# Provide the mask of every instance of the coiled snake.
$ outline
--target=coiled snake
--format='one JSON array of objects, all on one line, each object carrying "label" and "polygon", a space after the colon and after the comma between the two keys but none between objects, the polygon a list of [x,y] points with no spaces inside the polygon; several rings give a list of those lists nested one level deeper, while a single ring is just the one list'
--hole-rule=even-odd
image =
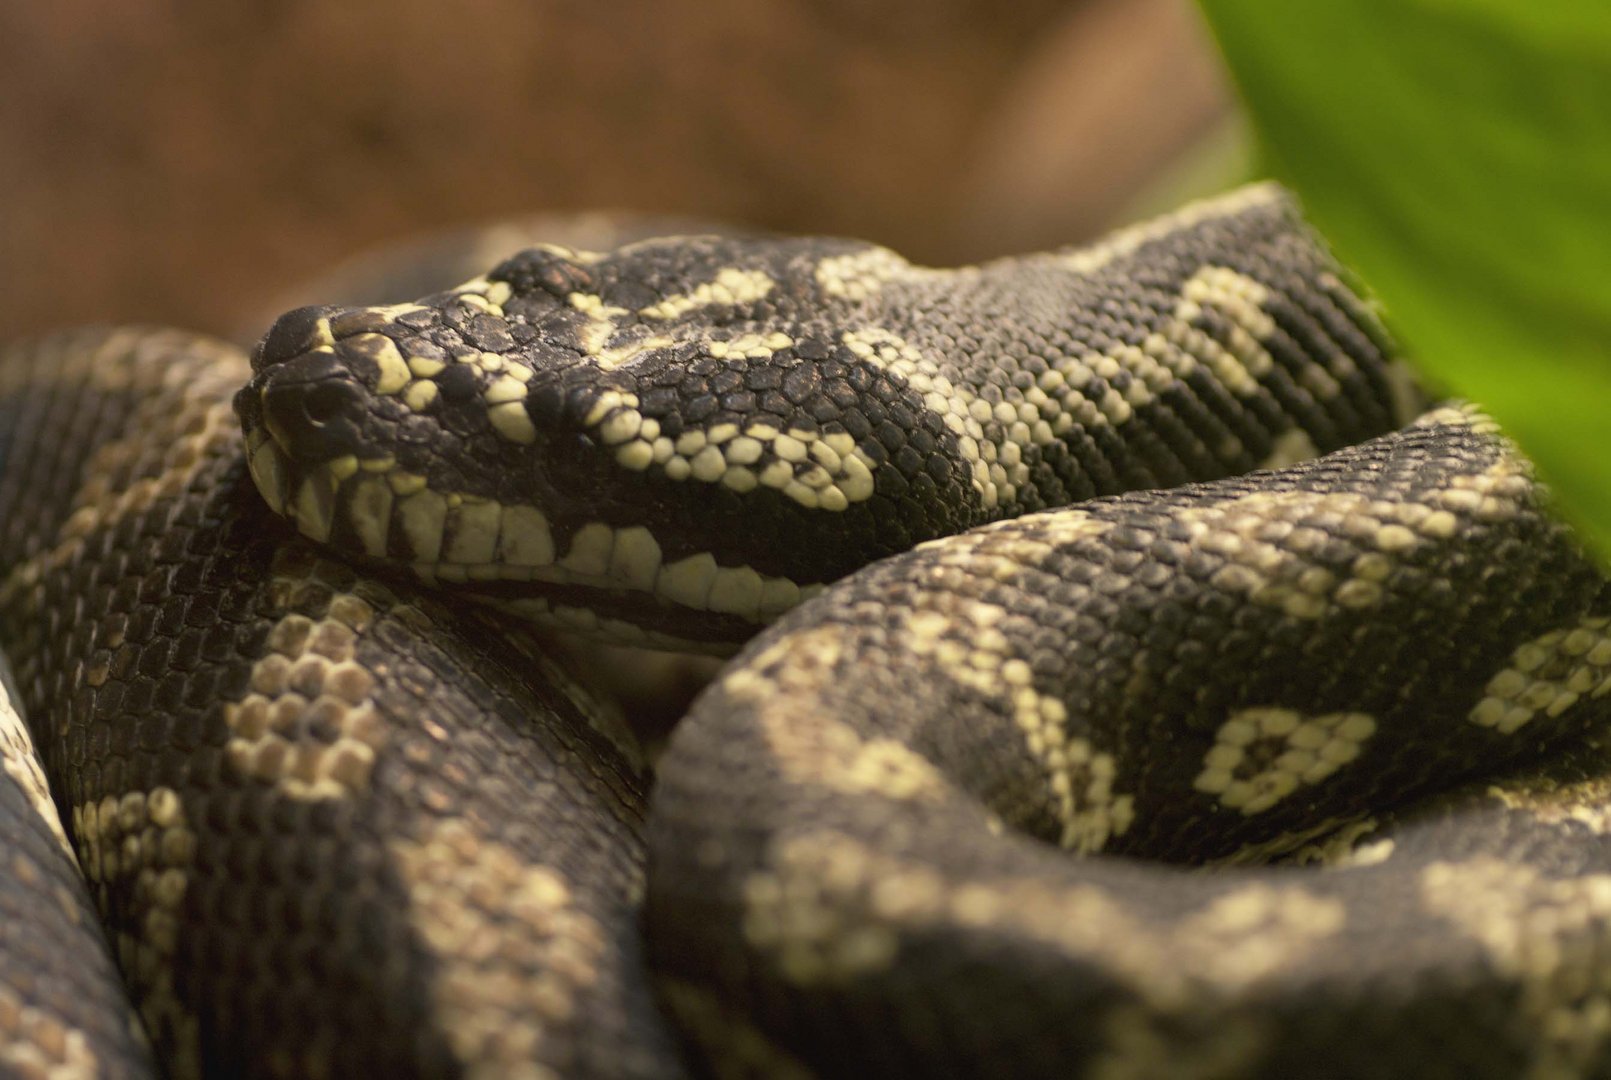
[{"label": "coiled snake", "polygon": [[[942,272],[848,241],[683,237],[594,252],[538,246],[459,288],[402,306],[300,309],[280,318],[253,355],[179,330],[81,330],[11,347],[0,359],[0,629],[44,770],[31,763],[23,724],[6,718],[0,806],[10,873],[0,881],[0,1063],[32,1076],[140,1075],[156,1054],[173,1075],[778,1076],[876,1074],[1137,1077],[1587,1075],[1611,1074],[1611,756],[1600,734],[1611,677],[1611,613],[1602,578],[1542,506],[1527,466],[1477,412],[1445,407],[1415,419],[1374,319],[1272,187],[1207,202],[1085,248]],[[729,649],[768,623],[692,707],[659,760],[647,815],[643,760],[621,718],[510,615],[622,641]]]}]

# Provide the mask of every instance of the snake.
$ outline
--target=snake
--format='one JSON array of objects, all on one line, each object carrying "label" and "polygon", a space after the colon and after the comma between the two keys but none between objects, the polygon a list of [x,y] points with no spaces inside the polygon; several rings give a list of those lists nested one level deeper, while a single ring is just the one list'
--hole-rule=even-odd
[{"label": "snake", "polygon": [[[1605,581],[1519,453],[1476,407],[1421,400],[1377,314],[1280,189],[1259,184],[1120,231],[1093,245],[934,270],[862,241],[711,233],[648,238],[596,249],[540,243],[417,302],[301,307],[278,318],[254,349],[159,326],[68,330],[0,349],[0,639],[15,676],[0,722],[0,815],[10,872],[0,882],[0,1064],[36,1076],[623,1076],[1558,1077],[1611,1075],[1611,605]],[[607,686],[574,672],[554,643],[557,634],[730,656],[651,762]]]}]

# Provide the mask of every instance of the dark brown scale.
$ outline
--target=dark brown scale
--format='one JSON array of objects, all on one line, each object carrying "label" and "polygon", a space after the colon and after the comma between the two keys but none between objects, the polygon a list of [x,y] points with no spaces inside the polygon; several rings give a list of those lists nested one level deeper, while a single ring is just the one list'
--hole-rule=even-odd
[{"label": "dark brown scale", "polygon": [[[5,771],[0,778],[0,1003],[6,1022],[0,1033],[0,1062],[22,1074],[31,1069],[44,1076],[51,1070],[99,1069],[101,1074],[138,1078],[158,1075],[144,1031],[125,990],[77,863],[35,803],[36,794],[25,786],[25,756],[34,753],[18,729],[5,733]],[[1,693],[16,699],[8,675],[0,668]]]},{"label": "dark brown scale", "polygon": [[[1,416],[48,416],[53,423],[0,428],[0,521],[30,510],[38,532],[9,531],[0,557],[13,573],[0,597],[0,642],[12,660],[50,779],[145,1026],[171,1074],[458,1076],[473,1068],[501,1074],[535,1063],[567,1076],[677,1076],[677,1050],[652,1005],[637,943],[635,901],[641,875],[642,777],[541,652],[421,594],[375,582],[314,551],[267,511],[248,480],[227,401],[247,364],[231,347],[176,332],[90,332],[12,348],[0,356]],[[139,1061],[103,1039],[115,1009],[88,1031],[110,1075],[135,1074]],[[93,377],[58,370],[60,355],[96,357]],[[107,1006],[87,963],[81,975],[85,1005]],[[42,921],[37,931],[66,953],[71,935]],[[79,523],[65,547],[60,525],[77,506]],[[58,561],[23,565],[30,555],[56,549]],[[58,478],[44,503],[40,477]]]},{"label": "dark brown scale", "polygon": [[[1550,518],[1511,447],[1450,416],[1281,472],[1111,499],[950,540],[873,565],[785,617],[743,651],[673,735],[659,766],[652,818],[648,914],[654,958],[674,985],[702,991],[670,998],[691,1025],[711,1000],[743,1013],[782,1052],[827,1075],[876,1061],[881,1075],[1164,1075],[1205,1060],[1226,1076],[1510,1077],[1557,1062],[1563,1075],[1601,1076],[1611,1067],[1611,1044],[1562,1025],[1604,999],[1611,913],[1600,897],[1611,862],[1605,815],[1607,697],[1597,692],[1534,714],[1513,734],[1476,721],[1491,678],[1545,634],[1587,626],[1604,644],[1611,589],[1562,524]],[[1358,712],[1373,723],[1354,759],[1248,814],[1199,785],[1208,755],[1235,716],[1276,707],[1308,719]],[[1349,497],[1455,515],[1393,554],[1376,603],[1353,607],[1335,598],[1303,615],[1254,599],[1224,574],[1250,514],[1284,561],[1263,572],[1331,570],[1344,582],[1363,555],[1379,554],[1376,511],[1347,512]],[[1057,850],[1065,822],[1047,760],[1014,717],[1019,685],[1062,704],[1061,734],[1113,765],[1108,796],[1077,786],[1074,810],[1106,825],[1073,853]],[[1260,860],[1302,849],[1319,830],[1357,821],[1378,852],[1350,866],[1242,868],[1188,876],[1184,867],[1235,855]],[[868,784],[856,761],[887,744],[909,747],[932,778],[921,794],[902,793],[918,765],[884,764],[886,783]],[[1031,676],[972,681],[966,655],[988,645],[988,626]],[[1254,736],[1237,768],[1251,775],[1275,766],[1294,745],[1274,733]],[[1581,678],[1582,650],[1530,667],[1538,679]],[[944,630],[913,632],[920,612],[948,616]],[[960,649],[961,661],[932,650],[933,632]],[[1456,490],[1489,492],[1489,504],[1444,497]],[[1325,543],[1287,546],[1302,529],[1322,533]],[[1083,520],[1108,527],[1073,539],[1066,531]],[[733,1048],[715,1037],[705,1049],[719,1063]],[[979,622],[973,603],[1000,613]]]}]

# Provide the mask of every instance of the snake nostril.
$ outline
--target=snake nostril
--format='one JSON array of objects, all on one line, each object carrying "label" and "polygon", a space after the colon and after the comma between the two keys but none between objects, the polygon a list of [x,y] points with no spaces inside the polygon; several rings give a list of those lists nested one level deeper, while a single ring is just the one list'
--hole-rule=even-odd
[{"label": "snake nostril", "polygon": [[302,409],[309,423],[316,427],[321,427],[342,414],[357,396],[353,388],[344,381],[326,381],[314,385],[302,395]]},{"label": "snake nostril", "polygon": [[284,448],[294,453],[322,454],[348,448],[357,438],[362,426],[361,410],[362,392],[347,379],[337,377],[309,380],[272,378],[264,389],[261,400],[263,422]]}]

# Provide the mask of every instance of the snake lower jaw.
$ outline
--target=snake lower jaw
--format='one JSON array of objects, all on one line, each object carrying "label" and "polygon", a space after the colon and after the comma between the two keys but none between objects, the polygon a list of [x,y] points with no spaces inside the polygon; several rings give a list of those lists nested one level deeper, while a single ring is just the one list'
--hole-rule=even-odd
[{"label": "snake lower jaw", "polygon": [[719,566],[708,553],[667,561],[646,528],[612,530],[597,523],[567,530],[553,528],[542,511],[527,506],[503,506],[487,498],[434,492],[417,476],[400,469],[391,458],[360,459],[353,455],[311,464],[291,457],[267,430],[251,430],[246,439],[248,469],[263,500],[307,538],[339,549],[358,562],[459,594],[536,625],[615,644],[726,655],[777,616],[820,591],[822,584],[799,586],[780,578],[764,578],[748,568]]}]

